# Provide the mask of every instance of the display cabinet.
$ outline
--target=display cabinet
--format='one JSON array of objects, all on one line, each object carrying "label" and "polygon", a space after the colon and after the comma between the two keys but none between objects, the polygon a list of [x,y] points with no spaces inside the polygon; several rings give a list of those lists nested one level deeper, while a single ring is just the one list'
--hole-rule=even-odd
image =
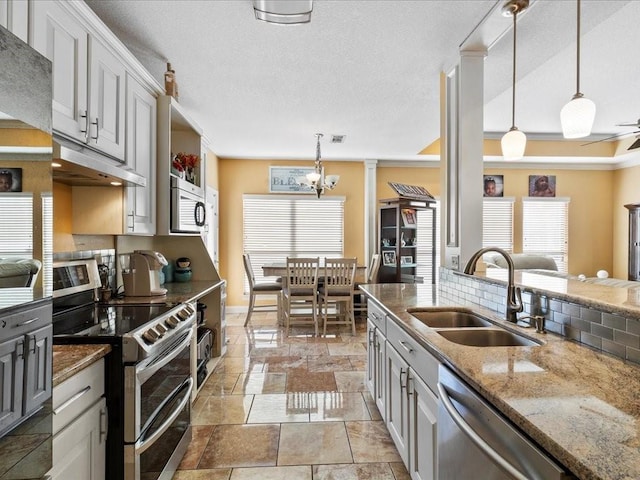
[{"label": "display cabinet", "polygon": [[[398,198],[381,200],[381,204],[379,208],[379,249],[382,259],[378,279],[378,283],[423,283],[425,279],[418,269],[420,260],[419,253],[424,254],[425,248],[419,248],[428,245],[430,260],[430,277],[426,281],[435,284],[435,247],[436,217],[434,209],[435,201],[417,200],[400,197]],[[431,224],[427,230],[429,234],[427,238],[418,238],[418,231],[425,232],[423,228],[418,229],[418,214],[419,210],[432,210]]]},{"label": "display cabinet", "polygon": [[628,280],[636,281],[640,281],[640,203],[628,204],[624,206],[629,210],[629,237]]}]

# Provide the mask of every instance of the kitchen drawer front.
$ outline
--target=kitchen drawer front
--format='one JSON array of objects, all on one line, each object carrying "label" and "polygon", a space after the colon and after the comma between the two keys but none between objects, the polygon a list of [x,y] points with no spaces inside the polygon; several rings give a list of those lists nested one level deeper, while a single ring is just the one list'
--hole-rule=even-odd
[{"label": "kitchen drawer front", "polygon": [[390,320],[387,323],[387,340],[413,369],[422,380],[426,383],[433,393],[437,396],[437,389],[439,361],[432,355],[405,331],[394,321]]},{"label": "kitchen drawer front", "polygon": [[75,375],[56,386],[53,390],[53,435],[62,430],[62,429],[91,406],[104,395],[104,359],[100,359]]},{"label": "kitchen drawer front", "polygon": [[386,335],[386,315],[379,305],[369,299],[367,309],[367,317],[382,333]]},{"label": "kitchen drawer front", "polygon": [[2,322],[5,326],[1,329],[3,330],[2,337],[7,339],[22,335],[47,325],[51,323],[52,315],[52,305],[50,302],[35,308],[30,308],[17,313],[12,314],[2,318]]}]

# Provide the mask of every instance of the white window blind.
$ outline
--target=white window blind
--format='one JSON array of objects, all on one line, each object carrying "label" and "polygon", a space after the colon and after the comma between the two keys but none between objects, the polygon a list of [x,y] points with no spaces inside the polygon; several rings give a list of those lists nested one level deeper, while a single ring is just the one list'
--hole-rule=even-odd
[{"label": "white window blind", "polygon": [[[262,280],[262,265],[270,263],[284,263],[287,256],[296,257],[340,257],[344,256],[344,197],[323,197],[319,199],[314,196],[270,196],[245,194],[243,198],[243,251],[250,254],[256,282]],[[248,293],[248,284],[245,278],[245,293]]]},{"label": "white window blind", "polygon": [[523,252],[528,253],[548,255],[555,259],[559,272],[567,273],[568,257],[568,210],[570,198],[525,197],[523,201]]},{"label": "white window blind", "polygon": [[31,258],[33,251],[33,206],[32,193],[7,193],[0,194],[0,226],[0,251],[4,257],[15,258]]},{"label": "white window blind", "polygon": [[45,294],[49,294],[53,293],[47,289],[53,289],[53,201],[52,192],[47,192],[42,194],[43,249],[43,266],[41,271],[42,273],[45,290]]},{"label": "white window blind", "polygon": [[501,248],[508,252],[513,252],[513,215],[514,197],[489,197],[483,199],[483,247],[487,247],[492,246]]},{"label": "white window blind", "polygon": [[[417,264],[416,271],[416,275],[422,277],[425,283],[432,283],[432,254],[435,252],[435,273],[433,283],[437,282],[440,263],[440,203],[439,201],[434,204],[434,210],[417,210],[417,235],[418,241],[416,249],[416,260]],[[435,214],[435,242],[433,238],[432,222]]]}]

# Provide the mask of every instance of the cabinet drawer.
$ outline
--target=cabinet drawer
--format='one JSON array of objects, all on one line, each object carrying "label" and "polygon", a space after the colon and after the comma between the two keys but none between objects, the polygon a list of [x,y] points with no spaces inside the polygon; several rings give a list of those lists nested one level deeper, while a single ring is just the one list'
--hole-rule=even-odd
[{"label": "cabinet drawer", "polygon": [[61,430],[104,395],[104,360],[101,359],[60,384],[53,389],[53,433],[54,435]]},{"label": "cabinet drawer", "polygon": [[386,335],[386,315],[379,305],[375,303],[369,299],[367,309],[367,317],[382,333]]},{"label": "cabinet drawer", "polygon": [[35,308],[30,308],[7,316],[2,319],[6,324],[2,329],[4,338],[11,338],[22,335],[47,325],[51,323],[52,315],[52,305],[50,302]]},{"label": "cabinet drawer", "polygon": [[406,332],[392,320],[387,321],[387,340],[397,351],[402,357],[437,396],[438,368],[440,362]]}]

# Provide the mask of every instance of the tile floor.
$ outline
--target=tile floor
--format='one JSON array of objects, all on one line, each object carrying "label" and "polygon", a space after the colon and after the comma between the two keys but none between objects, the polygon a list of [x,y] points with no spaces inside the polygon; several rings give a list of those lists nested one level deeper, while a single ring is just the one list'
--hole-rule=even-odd
[{"label": "tile floor", "polygon": [[253,315],[250,326],[243,328],[245,314],[227,314],[228,350],[203,387],[193,407],[193,440],[173,480],[408,480],[409,476],[364,383],[366,363],[366,326],[364,320],[358,320],[357,336],[352,336],[346,327],[332,326],[325,337],[313,338],[312,327],[293,327],[289,336],[285,338],[272,313],[259,312]]}]

